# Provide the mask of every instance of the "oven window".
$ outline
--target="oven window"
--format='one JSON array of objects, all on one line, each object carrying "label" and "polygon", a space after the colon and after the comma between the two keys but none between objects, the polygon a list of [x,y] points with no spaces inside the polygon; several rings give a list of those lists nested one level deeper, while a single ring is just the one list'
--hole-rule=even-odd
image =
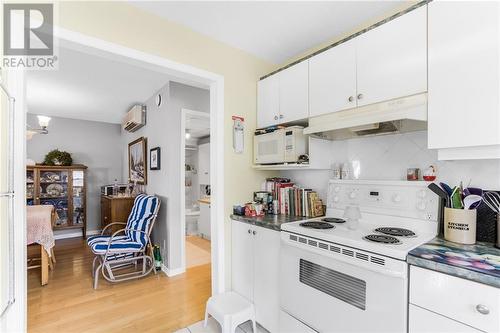
[{"label": "oven window", "polygon": [[300,282],[338,299],[365,311],[366,303],[366,282],[356,278],[328,268],[313,263],[306,260],[300,259]]}]

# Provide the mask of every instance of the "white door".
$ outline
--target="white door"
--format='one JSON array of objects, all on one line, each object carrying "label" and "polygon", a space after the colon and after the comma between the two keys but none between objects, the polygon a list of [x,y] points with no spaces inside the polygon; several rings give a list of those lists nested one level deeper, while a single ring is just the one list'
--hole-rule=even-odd
[{"label": "white door", "polygon": [[256,318],[258,323],[272,333],[279,331],[279,259],[280,237],[280,232],[259,227],[254,227],[252,233],[254,237],[254,302],[256,310]]},{"label": "white door", "polygon": [[[5,330],[9,324],[6,319],[9,307],[15,302],[15,278],[14,263],[15,259],[14,222],[14,142],[14,126],[15,102],[3,87],[0,90],[0,331]],[[20,220],[23,214],[19,214],[19,225],[23,225]],[[2,76],[3,81],[5,82],[5,76]],[[23,301],[18,299],[18,303]],[[19,198],[19,194],[15,197]]]},{"label": "white door", "polygon": [[500,117],[499,84],[500,34],[499,28],[500,20],[500,6],[498,2],[434,1],[429,4],[429,78],[428,111],[428,144],[430,149],[495,145],[500,144]]},{"label": "white door", "polygon": [[280,106],[279,95],[279,78],[278,74],[274,74],[258,82],[257,103],[257,127],[262,128],[277,124],[279,120],[279,110]]},{"label": "white door", "polygon": [[358,106],[365,105],[411,95],[427,91],[427,7],[423,6],[361,35],[357,39],[357,88]]},{"label": "white door", "polygon": [[308,118],[309,114],[308,89],[309,84],[308,83],[309,78],[308,71],[308,61],[303,61],[278,73],[279,79],[279,123],[285,123]]},{"label": "white door", "polygon": [[198,179],[200,185],[210,185],[210,143],[206,143],[198,146]]},{"label": "white door", "polygon": [[252,226],[249,224],[231,220],[232,236],[231,240],[232,246],[232,284],[233,290],[249,300],[253,302],[254,268],[253,269],[254,257],[254,238],[252,232]]},{"label": "white door", "polygon": [[410,303],[409,308],[409,333],[479,333],[480,331],[456,321],[414,305]]},{"label": "white door", "polygon": [[356,49],[355,40],[350,40],[309,59],[309,113],[310,117],[356,107]]}]

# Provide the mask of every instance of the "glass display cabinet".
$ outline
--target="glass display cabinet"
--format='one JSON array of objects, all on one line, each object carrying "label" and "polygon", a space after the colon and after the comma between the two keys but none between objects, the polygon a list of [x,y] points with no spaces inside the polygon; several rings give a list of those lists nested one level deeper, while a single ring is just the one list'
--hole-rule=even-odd
[{"label": "glass display cabinet", "polygon": [[38,165],[27,167],[26,176],[26,195],[27,205],[53,205],[57,214],[57,218],[54,224],[54,230],[67,229],[82,229],[83,237],[86,238],[86,173],[87,167],[82,165],[64,166],[49,166]]}]

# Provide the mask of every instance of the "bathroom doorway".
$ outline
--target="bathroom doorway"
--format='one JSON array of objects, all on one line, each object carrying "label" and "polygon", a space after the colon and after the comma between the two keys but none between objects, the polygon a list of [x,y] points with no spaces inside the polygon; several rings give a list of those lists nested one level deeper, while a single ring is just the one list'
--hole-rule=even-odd
[{"label": "bathroom doorway", "polygon": [[185,213],[181,215],[181,225],[185,231],[183,261],[186,268],[209,264],[211,260],[211,222],[210,215],[211,206],[210,165],[210,117],[209,113],[186,109],[182,109],[181,133],[183,134],[183,142],[181,156],[184,166],[181,176],[184,186],[181,190],[181,205]]}]

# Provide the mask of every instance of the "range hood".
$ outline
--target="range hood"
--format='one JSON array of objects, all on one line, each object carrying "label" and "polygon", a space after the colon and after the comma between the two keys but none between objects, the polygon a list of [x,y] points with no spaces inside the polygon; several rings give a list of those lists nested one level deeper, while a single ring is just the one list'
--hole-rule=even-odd
[{"label": "range hood", "polygon": [[308,134],[330,139],[344,139],[365,136],[407,132],[423,130],[427,129],[427,94],[423,93],[406,97],[337,112],[331,113],[309,118],[309,127],[304,129],[304,134]]}]

